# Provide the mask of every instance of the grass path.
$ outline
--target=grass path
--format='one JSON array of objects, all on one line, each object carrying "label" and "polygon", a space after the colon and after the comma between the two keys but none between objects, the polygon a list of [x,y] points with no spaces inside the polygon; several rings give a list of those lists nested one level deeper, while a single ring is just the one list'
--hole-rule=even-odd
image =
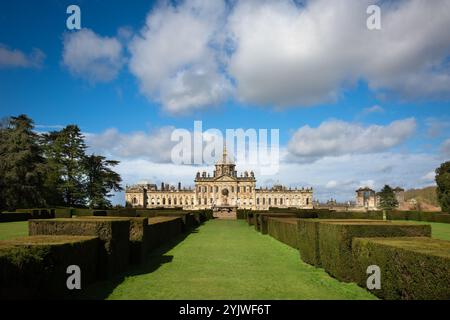
[{"label": "grass path", "polygon": [[298,251],[283,244],[268,236],[261,235],[243,221],[231,221],[211,220],[167,251],[155,252],[144,267],[134,270],[127,276],[117,281],[97,283],[86,297],[116,299],[375,299],[370,293],[354,284],[340,282],[332,278],[321,269],[317,269],[300,261]]},{"label": "grass path", "polygon": [[28,235],[28,221],[22,221],[20,222],[12,222],[0,223],[0,240],[4,240],[16,238],[26,236]]}]

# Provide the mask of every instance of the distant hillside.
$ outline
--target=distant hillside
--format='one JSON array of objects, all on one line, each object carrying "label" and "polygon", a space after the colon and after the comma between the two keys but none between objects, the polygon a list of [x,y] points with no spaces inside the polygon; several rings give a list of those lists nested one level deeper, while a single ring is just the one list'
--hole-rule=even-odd
[{"label": "distant hillside", "polygon": [[439,206],[437,199],[436,191],[436,187],[434,186],[429,186],[431,187],[427,187],[420,189],[412,189],[405,191],[405,200],[407,201],[411,199],[415,199],[420,203],[422,203],[434,206]]}]

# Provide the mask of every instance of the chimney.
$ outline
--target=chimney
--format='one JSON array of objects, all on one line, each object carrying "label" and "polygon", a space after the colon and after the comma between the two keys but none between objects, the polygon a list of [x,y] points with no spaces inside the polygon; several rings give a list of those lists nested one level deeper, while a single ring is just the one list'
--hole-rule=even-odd
[{"label": "chimney", "polygon": [[179,182],[178,185],[178,191],[181,191],[181,182]]},{"label": "chimney", "polygon": [[164,182],[161,182],[161,191],[164,191]]}]

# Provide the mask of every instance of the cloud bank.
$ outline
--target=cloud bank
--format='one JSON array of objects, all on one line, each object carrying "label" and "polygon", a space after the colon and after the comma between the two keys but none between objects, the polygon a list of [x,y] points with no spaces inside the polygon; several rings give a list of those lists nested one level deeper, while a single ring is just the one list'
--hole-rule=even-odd
[{"label": "cloud bank", "polygon": [[[149,12],[145,24],[126,44],[129,57],[129,70],[138,80],[141,93],[151,101],[159,102],[164,110],[173,114],[182,114],[219,105],[232,98],[245,104],[278,107],[301,107],[336,102],[344,92],[361,81],[365,82],[370,90],[381,97],[395,97],[401,100],[450,99],[450,67],[448,63],[450,54],[450,2],[446,0],[419,0],[381,1],[381,30],[369,30],[366,26],[368,6],[374,3],[370,0],[323,0],[298,2],[289,0],[241,1],[234,2],[186,0],[174,4],[168,1],[161,2]],[[109,81],[115,77],[122,64],[120,38],[101,37],[88,29],[64,37],[64,63],[74,75],[97,81]]]}]

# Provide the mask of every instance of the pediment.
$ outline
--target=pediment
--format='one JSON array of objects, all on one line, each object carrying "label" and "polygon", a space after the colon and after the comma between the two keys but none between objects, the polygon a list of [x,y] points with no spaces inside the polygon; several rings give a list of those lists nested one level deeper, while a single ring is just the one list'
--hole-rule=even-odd
[{"label": "pediment", "polygon": [[235,182],[236,180],[236,178],[226,175],[223,175],[218,177],[214,180],[216,181],[227,182]]}]

